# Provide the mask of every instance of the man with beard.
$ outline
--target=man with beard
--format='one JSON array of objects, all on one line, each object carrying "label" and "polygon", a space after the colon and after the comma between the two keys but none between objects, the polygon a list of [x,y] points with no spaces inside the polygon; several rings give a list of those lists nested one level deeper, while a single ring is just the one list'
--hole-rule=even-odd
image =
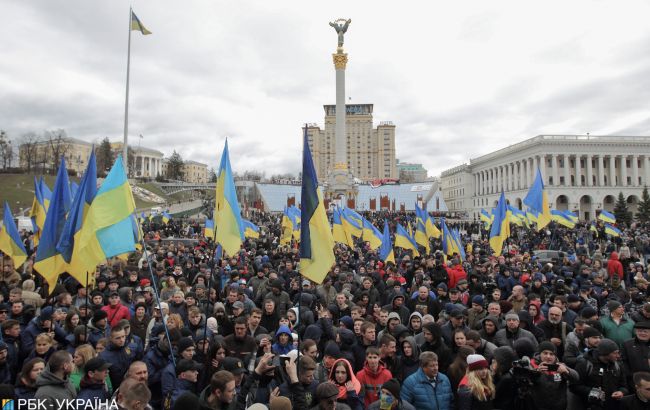
[{"label": "man with beard", "polygon": [[568,333],[572,331],[572,327],[562,320],[562,312],[560,308],[554,306],[549,309],[548,318],[539,323],[538,326],[544,333],[545,339],[551,342],[556,348],[556,357],[564,357],[565,346]]},{"label": "man with beard", "polygon": [[416,297],[410,300],[410,310],[413,312],[417,311],[422,315],[430,314],[437,319],[441,309],[440,303],[435,299],[431,297],[429,289],[425,286],[420,286],[418,289],[418,293]]},{"label": "man with beard", "polygon": [[245,317],[240,317],[236,319],[234,326],[234,334],[227,335],[224,339],[224,346],[229,356],[237,357],[243,361],[245,361],[250,354],[257,351],[257,345],[255,339],[247,333],[247,321]]},{"label": "man with beard", "polygon": [[281,279],[277,279],[271,282],[271,292],[269,292],[265,295],[265,299],[272,299],[275,303],[277,311],[280,316],[286,315],[287,310],[292,307],[292,305],[289,294],[283,290],[283,283]]}]

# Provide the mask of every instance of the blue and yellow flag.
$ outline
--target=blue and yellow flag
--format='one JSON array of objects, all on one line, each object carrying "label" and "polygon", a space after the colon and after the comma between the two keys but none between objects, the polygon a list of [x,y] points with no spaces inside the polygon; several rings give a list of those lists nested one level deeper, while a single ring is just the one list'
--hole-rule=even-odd
[{"label": "blue and yellow flag", "polygon": [[211,219],[206,219],[205,224],[204,233],[204,237],[207,238],[214,239],[214,221]]},{"label": "blue and yellow flag", "polygon": [[73,181],[70,181],[70,188],[71,196],[73,199],[76,195],[79,185]]},{"label": "blue and yellow flag", "polygon": [[147,35],[152,34],[150,31],[145,28],[133,11],[131,11],[131,30],[140,31],[143,35]]},{"label": "blue and yellow flag", "polygon": [[407,231],[402,225],[398,223],[396,228],[395,237],[395,246],[400,247],[404,249],[411,250],[413,251],[413,256],[420,256],[415,240]]},{"label": "blue and yellow flag", "polygon": [[67,270],[80,284],[85,284],[86,273],[94,273],[94,271],[88,272],[84,270],[85,266],[81,265],[75,265],[79,259],[73,261],[72,257],[76,241],[79,239],[79,235],[89,208],[93,201],[97,192],[96,179],[97,172],[95,154],[94,150],[92,150],[88,165],[75,195],[62,232],[57,244],[56,248],[68,265]]},{"label": "blue and yellow flag", "polygon": [[322,195],[319,189],[317,177],[307,139],[307,130],[305,126],[303,145],[303,158],[301,204],[300,261],[300,271],[303,276],[316,283],[321,284],[334,264],[335,260],[333,249],[334,242],[325,209]]},{"label": "blue and yellow flag", "polygon": [[444,218],[441,218],[442,237],[442,241],[443,253],[448,256],[458,255],[458,256],[462,257],[463,253],[461,253],[462,247],[458,239],[458,242],[454,236],[453,231],[449,229]]},{"label": "blue and yellow flag", "polygon": [[293,228],[294,224],[289,214],[288,207],[285,206],[281,222],[281,229],[282,231],[280,239],[280,245],[287,245],[291,243]]},{"label": "blue and yellow flag", "polygon": [[456,247],[461,261],[463,261],[466,259],[466,255],[464,247],[462,246],[462,242],[460,233],[458,229],[459,228],[455,228],[451,230],[452,237],[454,241]]},{"label": "blue and yellow flag", "polygon": [[62,256],[56,247],[60,237],[63,232],[66,221],[66,216],[70,209],[71,205],[70,188],[66,166],[65,159],[62,157],[61,162],[57,175],[54,189],[42,232],[34,263],[34,269],[49,283],[49,292],[53,291],[59,275],[67,270],[67,264]]},{"label": "blue and yellow flag", "polygon": [[40,188],[40,182],[34,176],[34,188],[35,192],[32,205],[30,212],[30,217],[32,222],[33,230],[33,245],[38,247],[40,235],[44,224],[46,215],[46,211]]},{"label": "blue and yellow flag", "polygon": [[49,205],[53,194],[52,192],[47,185],[42,175],[39,182],[39,184],[41,197],[42,197],[44,208],[46,211],[49,209]]},{"label": "blue and yellow flag", "polygon": [[544,188],[544,185],[540,169],[538,168],[534,182],[523,201],[529,208],[537,214],[537,227],[539,231],[551,222],[551,216],[547,194]]},{"label": "blue and yellow flag", "polygon": [[617,237],[618,237],[621,235],[621,231],[619,229],[612,225],[607,223],[605,223],[605,233],[612,236]]},{"label": "blue and yellow flag", "polygon": [[426,221],[425,226],[427,235],[429,238],[433,238],[437,239],[441,237],[441,232],[439,228],[435,225],[435,221],[433,216],[428,215],[428,213],[425,208],[424,212],[425,212],[426,217]]},{"label": "blue and yellow flag", "polygon": [[171,216],[165,211],[163,211],[162,214],[162,220],[164,224],[168,224],[171,219]]},{"label": "blue and yellow flag", "polygon": [[143,249],[143,244],[142,246],[144,235],[141,225],[138,222],[135,216],[136,215],[131,215],[131,219],[134,238],[135,244],[135,248],[140,251]]},{"label": "blue and yellow flag", "polygon": [[480,220],[485,223],[486,230],[487,229],[489,229],[491,225],[493,220],[493,216],[484,209],[481,209],[480,212],[479,217],[480,215]]},{"label": "blue and yellow flag", "polygon": [[427,212],[420,208],[416,202],[415,206],[416,218],[416,229],[414,237],[416,243],[424,247],[426,251],[426,255],[430,253],[430,246],[429,237],[426,230],[426,221],[428,218]]},{"label": "blue and yellow flag", "polygon": [[528,224],[531,225],[533,223],[537,223],[538,221],[538,215],[540,215],[529,208],[526,211],[526,219],[528,220]]},{"label": "blue and yellow flag", "polygon": [[342,243],[347,245],[348,247],[353,248],[354,246],[354,240],[349,232],[346,231],[343,225],[340,208],[338,206],[333,209],[332,224],[332,232],[334,241],[338,243]]},{"label": "blue and yellow flag", "polygon": [[295,240],[298,241],[300,240],[301,218],[301,210],[294,205],[290,205],[286,210],[288,216],[291,221],[292,231],[292,235]]},{"label": "blue and yellow flag", "polygon": [[76,240],[72,258],[72,265],[77,266],[81,272],[94,272],[97,265],[112,257],[135,251],[135,238],[133,230],[131,216],[134,212],[135,206],[131,189],[124,168],[122,157],[119,154],[112,168],[101,186],[88,210],[79,235],[79,240]]},{"label": "blue and yellow flag", "polygon": [[363,219],[363,240],[369,243],[371,250],[376,250],[381,246],[382,242],[382,234],[371,222],[364,218]]},{"label": "blue and yellow flag", "polygon": [[611,213],[604,210],[602,210],[597,218],[607,223],[616,223],[616,219],[615,215]]},{"label": "blue and yellow flag", "polygon": [[593,221],[590,225],[590,231],[594,232],[594,233],[598,234],[598,230],[597,229],[595,221],[594,223]]},{"label": "blue and yellow flag", "polygon": [[504,241],[510,236],[509,217],[504,193],[502,192],[498,202],[497,206],[493,211],[494,218],[491,229],[490,234],[489,242],[494,252],[494,255],[499,256],[501,255]]},{"label": "blue and yellow flag", "polygon": [[222,245],[224,251],[230,256],[235,255],[240,249],[244,239],[244,232],[240,209],[237,198],[229,157],[228,141],[226,140],[220,164],[216,187],[216,205],[214,213],[214,219],[216,227],[216,234],[215,241]]},{"label": "blue and yellow flag", "polygon": [[27,257],[27,252],[21,239],[8,203],[5,201],[4,207],[3,226],[0,232],[0,250],[6,255],[12,258],[14,269],[18,269],[23,264]]},{"label": "blue and yellow flag", "polygon": [[245,238],[251,238],[256,239],[260,237],[260,227],[254,224],[250,221],[245,219],[242,219],[243,224],[244,228],[244,234]]},{"label": "blue and yellow flag", "polygon": [[390,262],[395,263],[394,253],[391,241],[389,226],[387,220],[385,220],[384,229],[382,235],[382,243],[379,249],[379,255],[380,259],[386,263]]},{"label": "blue and yellow flag", "polygon": [[353,210],[348,208],[343,208],[340,213],[342,223],[347,235],[351,235],[357,238],[361,238],[363,233],[363,218],[357,213]]},{"label": "blue and yellow flag", "polygon": [[552,210],[551,213],[551,217],[552,221],[556,222],[559,224],[571,229],[575,227],[576,223],[567,213],[567,212],[556,210]]}]

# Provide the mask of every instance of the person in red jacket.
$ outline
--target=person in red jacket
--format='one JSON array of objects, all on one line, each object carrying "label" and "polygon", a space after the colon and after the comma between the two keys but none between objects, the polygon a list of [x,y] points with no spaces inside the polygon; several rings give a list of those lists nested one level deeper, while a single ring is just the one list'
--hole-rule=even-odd
[{"label": "person in red jacket", "polygon": [[467,274],[463,268],[462,264],[460,262],[457,258],[452,259],[451,267],[447,269],[449,279],[448,288],[451,289],[457,286],[458,281],[465,279],[467,279]]},{"label": "person in red jacket", "polygon": [[111,292],[109,296],[109,305],[102,307],[101,310],[105,311],[108,316],[108,320],[111,328],[115,327],[122,319],[130,320],[130,313],[129,309],[125,306],[121,304],[120,295],[116,292]]},{"label": "person in red jacket", "polygon": [[618,276],[621,283],[623,283],[623,275],[624,277],[623,267],[619,259],[617,251],[611,252],[609,260],[607,264],[607,269],[610,281],[614,275]]},{"label": "person in red jacket", "polygon": [[393,378],[391,372],[383,366],[380,361],[380,352],[378,348],[370,346],[366,350],[366,361],[363,369],[357,373],[357,378],[361,386],[361,393],[364,397],[364,408],[368,408],[369,405],[379,399],[379,393],[383,384],[387,381]]}]

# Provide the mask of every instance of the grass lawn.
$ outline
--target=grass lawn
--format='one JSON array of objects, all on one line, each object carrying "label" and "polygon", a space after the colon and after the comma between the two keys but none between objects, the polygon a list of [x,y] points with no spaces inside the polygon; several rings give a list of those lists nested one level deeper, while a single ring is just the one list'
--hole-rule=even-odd
[{"label": "grass lawn", "polygon": [[[27,208],[26,216],[27,216],[34,197],[34,174],[0,174],[0,200],[1,204],[0,211],[1,216],[4,212],[4,201],[8,202],[14,215],[17,216],[19,210]],[[49,188],[53,190],[55,178],[55,175],[45,175],[44,178]],[[75,177],[69,177],[71,181],[79,183],[79,178]]]}]

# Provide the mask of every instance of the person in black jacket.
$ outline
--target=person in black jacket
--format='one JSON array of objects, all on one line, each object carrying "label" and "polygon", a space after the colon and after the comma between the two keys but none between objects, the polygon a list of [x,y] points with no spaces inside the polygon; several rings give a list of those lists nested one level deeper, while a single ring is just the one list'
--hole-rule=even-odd
[{"label": "person in black jacket", "polygon": [[633,380],[636,393],[637,394],[626,396],[621,400],[619,410],[640,410],[649,408],[650,398],[650,373],[646,372],[638,372],[633,374]]},{"label": "person in black jacket", "polygon": [[639,372],[650,372],[650,365],[648,361],[642,359],[650,357],[650,321],[636,322],[634,326],[635,337],[624,342],[621,351],[621,360],[628,376],[628,386],[632,387],[632,374]]}]

